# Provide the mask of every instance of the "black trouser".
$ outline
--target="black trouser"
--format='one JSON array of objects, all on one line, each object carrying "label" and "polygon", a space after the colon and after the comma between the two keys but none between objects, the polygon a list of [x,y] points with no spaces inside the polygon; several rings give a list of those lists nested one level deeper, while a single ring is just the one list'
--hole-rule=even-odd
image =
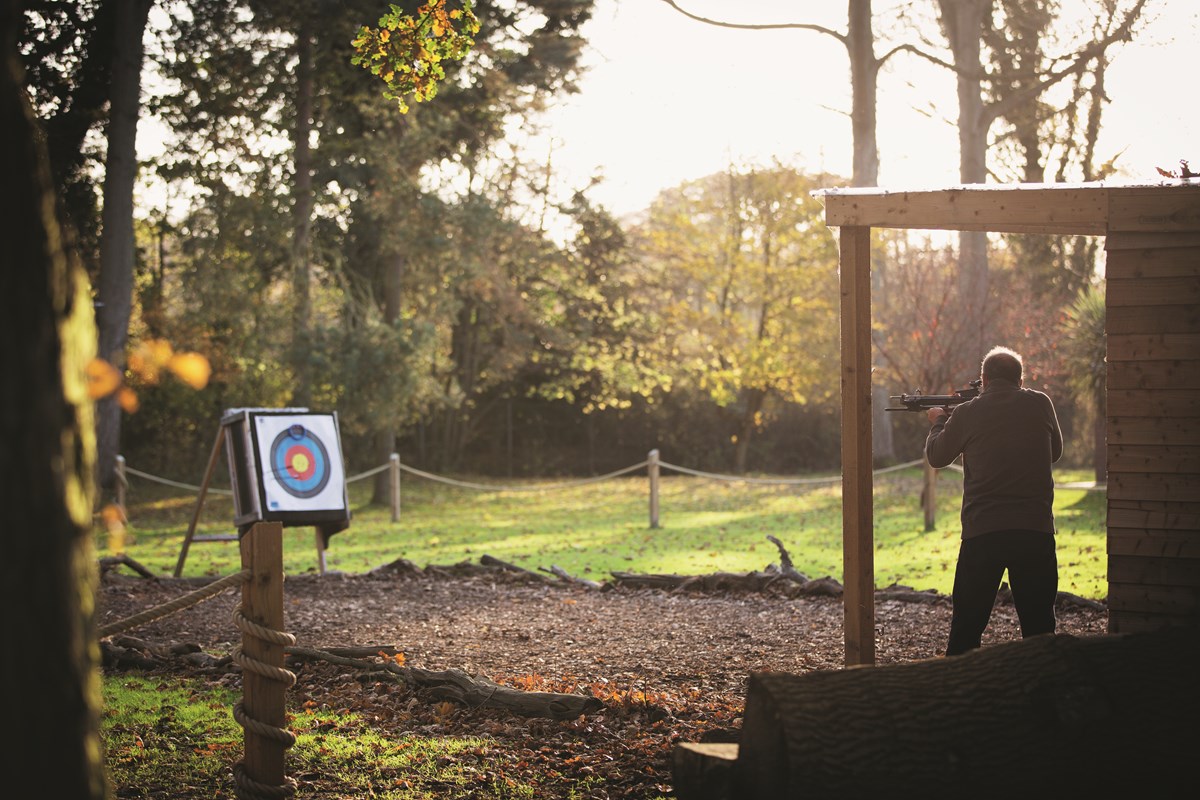
[{"label": "black trouser", "polygon": [[1023,637],[1054,632],[1056,625],[1054,610],[1058,581],[1054,534],[1032,531],[1010,530],[990,533],[962,540],[957,563],[953,591],[953,613],[946,655],[955,655],[980,647],[982,635],[987,626],[1004,571],[1008,570],[1010,586]]}]

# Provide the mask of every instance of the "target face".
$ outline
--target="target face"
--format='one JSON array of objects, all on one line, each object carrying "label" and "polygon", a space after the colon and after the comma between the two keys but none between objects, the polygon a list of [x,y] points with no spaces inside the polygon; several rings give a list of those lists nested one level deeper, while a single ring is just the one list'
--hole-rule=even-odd
[{"label": "target face", "polygon": [[334,416],[325,414],[262,414],[253,416],[264,505],[267,512],[307,512],[345,509],[346,504],[344,470]]},{"label": "target face", "polygon": [[270,449],[270,462],[273,476],[283,490],[294,497],[310,498],[319,494],[329,482],[330,473],[328,452],[323,443],[301,424],[295,423],[277,435]]}]

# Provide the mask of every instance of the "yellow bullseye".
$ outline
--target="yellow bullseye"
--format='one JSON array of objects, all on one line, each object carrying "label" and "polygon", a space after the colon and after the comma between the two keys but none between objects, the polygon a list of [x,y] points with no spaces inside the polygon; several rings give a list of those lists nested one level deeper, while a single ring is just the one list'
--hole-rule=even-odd
[{"label": "yellow bullseye", "polygon": [[308,471],[309,465],[309,460],[307,456],[303,454],[296,454],[293,458],[292,465],[292,469],[296,475],[303,475]]}]

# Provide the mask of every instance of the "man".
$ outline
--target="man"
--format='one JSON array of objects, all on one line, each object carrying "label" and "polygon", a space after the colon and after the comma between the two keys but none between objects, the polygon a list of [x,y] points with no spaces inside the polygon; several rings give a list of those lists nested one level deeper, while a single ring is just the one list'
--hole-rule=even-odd
[{"label": "man", "polygon": [[949,410],[940,407],[926,412],[932,425],[926,441],[926,457],[932,468],[946,467],[962,454],[964,479],[961,515],[962,536],[953,589],[953,612],[946,656],[952,656],[980,647],[1000,583],[1006,568],[1023,637],[1054,632],[1056,624],[1054,609],[1058,583],[1053,512],[1054,488],[1051,465],[1062,456],[1063,442],[1053,403],[1045,393],[1023,388],[1022,357],[1008,348],[995,347],[984,357],[981,368],[982,390],[978,396]]}]

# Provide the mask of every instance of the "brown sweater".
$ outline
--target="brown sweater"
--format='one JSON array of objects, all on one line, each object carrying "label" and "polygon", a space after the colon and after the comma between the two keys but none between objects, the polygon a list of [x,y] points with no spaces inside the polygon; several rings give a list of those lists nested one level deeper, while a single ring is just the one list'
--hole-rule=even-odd
[{"label": "brown sweater", "polygon": [[995,531],[1016,529],[1054,533],[1053,504],[1054,488],[1051,465],[1062,456],[1063,440],[1052,401],[1046,394],[1018,386],[1004,379],[989,379],[989,385],[979,396],[954,408],[949,418],[943,417],[930,429],[926,444],[926,457],[932,467],[946,467],[959,456],[963,456],[964,480],[961,520],[963,539]]}]

